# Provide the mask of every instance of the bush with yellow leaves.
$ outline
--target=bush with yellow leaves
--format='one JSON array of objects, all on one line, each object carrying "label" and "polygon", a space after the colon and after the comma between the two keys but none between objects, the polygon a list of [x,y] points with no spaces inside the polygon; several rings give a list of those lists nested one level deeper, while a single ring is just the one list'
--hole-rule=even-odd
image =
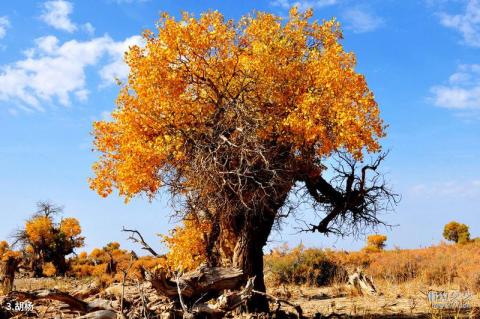
[{"label": "bush with yellow leaves", "polygon": [[53,263],[52,262],[48,262],[48,263],[43,264],[42,268],[42,272],[45,277],[52,277],[56,275],[57,271]]},{"label": "bush with yellow leaves", "polygon": [[183,220],[181,225],[174,228],[170,233],[170,235],[161,235],[162,240],[168,249],[168,253],[166,255],[166,266],[170,270],[175,271],[179,270],[184,271],[192,270],[196,268],[206,260],[206,235],[210,230],[211,225],[206,221],[201,221],[191,216]]},{"label": "bush with yellow leaves", "polygon": [[362,249],[366,252],[379,252],[385,249],[385,243],[387,239],[387,236],[378,234],[372,234],[374,235],[369,235],[367,238],[367,243],[365,247]]},{"label": "bush with yellow leaves", "polygon": [[75,257],[70,259],[71,270],[69,271],[69,275],[79,278],[94,277],[101,286],[107,286],[114,282],[121,282],[126,274],[128,279],[144,279],[144,269],[151,270],[160,265],[165,269],[165,258],[158,258],[147,256],[138,258],[135,254],[121,248],[119,243],[115,242],[111,242],[102,248],[94,248],[88,255],[85,251]]}]

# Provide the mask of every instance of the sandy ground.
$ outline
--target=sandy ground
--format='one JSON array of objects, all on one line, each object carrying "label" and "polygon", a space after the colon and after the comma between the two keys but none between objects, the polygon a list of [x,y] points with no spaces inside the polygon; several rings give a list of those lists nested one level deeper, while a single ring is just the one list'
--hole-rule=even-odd
[{"label": "sandy ground", "polygon": [[[397,286],[385,283],[377,284],[378,295],[360,295],[345,285],[336,285],[329,287],[283,286],[279,287],[270,287],[267,292],[281,299],[285,299],[302,307],[305,316],[311,318],[430,318],[434,319],[447,318],[480,318],[480,299],[478,294],[461,293],[453,287],[428,287],[413,283]],[[20,279],[16,281],[15,288],[21,291],[31,291],[39,289],[55,289],[71,293],[90,289],[94,281],[57,278],[55,279]],[[35,309],[31,316],[39,318],[78,318],[78,314],[66,312],[60,303],[53,301],[43,301],[34,303]],[[89,297],[90,302],[94,298],[101,298],[110,302],[115,306],[119,301],[122,289],[118,284]],[[139,292],[139,285],[126,285],[125,294],[126,300],[135,298]],[[429,300],[428,291],[434,291],[444,299],[438,300],[435,308]],[[145,283],[144,287],[148,303],[159,299]],[[282,305],[282,310],[294,312],[293,308],[287,305]],[[18,313],[15,318],[23,318],[29,316]],[[449,309],[438,309],[445,303]],[[458,306],[460,300],[464,308]],[[447,292],[447,294],[440,294],[440,292]]]},{"label": "sandy ground", "polygon": [[[319,288],[309,287],[290,286],[274,289],[273,293],[280,298],[287,298],[293,302],[300,305],[307,317],[315,317],[319,313],[325,316],[343,315],[347,317],[370,318],[445,318],[453,315],[459,318],[480,318],[480,299],[478,295],[462,294],[450,287],[423,287],[416,285],[377,287],[379,292],[377,295],[360,295],[345,285],[335,285],[337,286]],[[451,292],[443,299],[437,301],[434,306],[429,300],[428,295],[429,289],[434,289],[439,296],[443,296],[440,292]],[[444,303],[448,309],[440,309]],[[459,307],[460,302],[464,307]]]}]

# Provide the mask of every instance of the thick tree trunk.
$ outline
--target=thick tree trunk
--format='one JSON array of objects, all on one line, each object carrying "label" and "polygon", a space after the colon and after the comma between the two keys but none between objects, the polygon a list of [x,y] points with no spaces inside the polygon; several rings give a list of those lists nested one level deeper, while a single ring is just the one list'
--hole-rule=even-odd
[{"label": "thick tree trunk", "polygon": [[64,256],[62,255],[59,255],[55,256],[53,261],[52,261],[56,269],[56,274],[60,276],[64,276],[67,270],[67,264]]},{"label": "thick tree trunk", "polygon": [[[233,261],[233,266],[242,270],[246,279],[255,277],[254,285],[253,289],[258,291],[265,292],[266,290],[263,271],[263,248],[265,245],[272,228],[275,216],[271,214],[261,214],[246,222],[240,233],[234,250]],[[247,302],[247,310],[250,312],[268,312],[269,308],[267,296],[259,294],[254,294],[251,299]]]},{"label": "thick tree trunk", "polygon": [[15,272],[17,269],[18,261],[14,258],[8,258],[4,261],[0,261],[0,294],[8,294],[11,290],[12,292],[13,287]]}]

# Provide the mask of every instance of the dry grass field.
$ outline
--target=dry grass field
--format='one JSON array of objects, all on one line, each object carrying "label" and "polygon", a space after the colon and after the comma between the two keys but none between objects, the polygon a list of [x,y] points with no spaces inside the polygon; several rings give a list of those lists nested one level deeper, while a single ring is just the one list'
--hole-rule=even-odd
[{"label": "dry grass field", "polygon": [[[282,247],[274,250],[265,257],[265,274],[267,285],[267,293],[279,299],[286,300],[295,305],[301,306],[304,317],[311,318],[480,318],[480,243],[473,242],[462,245],[451,245],[443,244],[423,249],[405,250],[345,252],[326,250]],[[114,282],[109,286],[101,287],[95,277],[76,278],[56,277],[54,278],[18,278],[15,282],[15,290],[31,292],[46,289],[63,291],[89,302],[101,300],[114,308],[119,307],[123,290],[125,302],[133,304],[140,294],[145,297],[144,302],[160,309],[166,301],[157,295],[149,283],[132,280],[125,283],[124,290],[121,282]],[[58,301],[34,301],[34,313],[18,313],[15,318],[21,318],[29,316],[41,318],[78,318],[79,314],[67,311]],[[364,293],[348,284],[348,274],[359,269],[372,279],[376,290],[374,294]],[[282,310],[288,313],[295,314],[294,308],[282,303]],[[275,310],[276,304],[272,303],[271,307]]]}]

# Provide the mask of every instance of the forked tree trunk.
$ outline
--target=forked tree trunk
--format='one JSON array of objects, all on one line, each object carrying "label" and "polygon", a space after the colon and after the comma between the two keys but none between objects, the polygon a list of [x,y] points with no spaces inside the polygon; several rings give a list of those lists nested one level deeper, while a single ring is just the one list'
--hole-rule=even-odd
[{"label": "forked tree trunk", "polygon": [[0,261],[0,294],[7,294],[12,291],[13,287],[15,272],[17,269],[18,264],[18,260],[14,258],[10,257],[11,258],[8,258],[4,261]]},{"label": "forked tree trunk", "polygon": [[[261,214],[252,220],[248,221],[241,230],[234,250],[233,261],[233,266],[242,270],[246,279],[248,278],[255,277],[254,285],[253,289],[258,291],[265,292],[266,290],[263,271],[263,248],[266,243],[274,222],[274,216]],[[266,295],[254,294],[247,303],[247,310],[250,312],[269,312],[269,307]]]}]

